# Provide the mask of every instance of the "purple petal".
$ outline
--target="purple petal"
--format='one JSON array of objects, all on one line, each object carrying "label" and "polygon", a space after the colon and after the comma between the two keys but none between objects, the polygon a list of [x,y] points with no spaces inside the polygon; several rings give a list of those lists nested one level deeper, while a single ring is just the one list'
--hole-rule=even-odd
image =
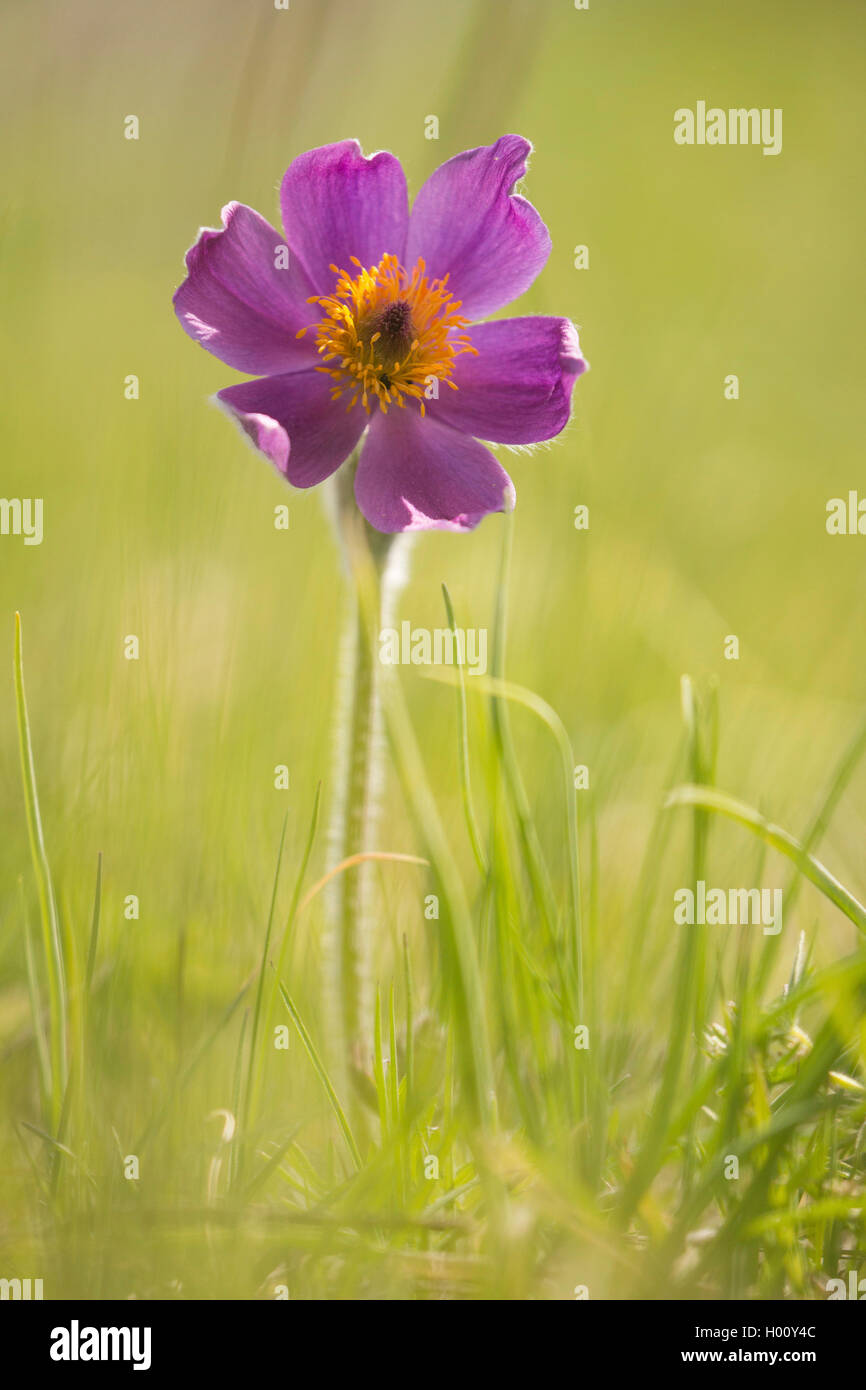
[{"label": "purple petal", "polygon": [[517,135],[506,135],[491,146],[465,151],[446,162],[431,175],[417,195],[410,219],[406,265],[411,266],[423,256],[430,277],[441,278],[450,273],[449,288],[469,318],[481,318],[511,302],[528,288],[545,264],[551,248],[550,236],[538,213],[524,198],[511,194],[516,182],[524,175],[531,144]]},{"label": "purple petal", "polygon": [[506,472],[490,452],[476,440],[410,408],[392,408],[387,415],[375,413],[360,458],[355,481],[355,496],[360,510],[371,525],[383,532],[432,529],[470,530],[488,513],[510,510],[514,507],[514,488]]},{"label": "purple petal", "polygon": [[185,331],[221,360],[239,370],[262,375],[308,369],[315,352],[312,336],[299,340],[295,333],[316,320],[319,312],[305,301],[314,292],[297,259],[289,254],[288,268],[278,268],[278,260],[287,252],[283,237],[252,208],[233,202],[222,209],[223,230],[204,229],[185,257],[188,275],[174,295],[174,308]]},{"label": "purple petal", "polygon": [[567,319],[538,316],[493,321],[471,327],[467,333],[479,356],[467,354],[456,357],[452,379],[458,390],[440,384],[439,400],[426,402],[428,413],[460,430],[486,440],[514,445],[529,444],[552,438],[562,430],[570,418],[572,389],[576,380],[586,369],[575,326]]},{"label": "purple petal", "polygon": [[293,161],[283,178],[280,195],[283,223],[287,239],[319,293],[331,293],[336,279],[329,267],[332,263],[351,272],[350,258],[355,256],[366,268],[377,264],[386,252],[403,259],[408,221],[408,200],[405,176],[398,160],[386,151],[365,158],[356,140],[348,140],[306,152]]},{"label": "purple petal", "polygon": [[351,453],[367,422],[366,413],[358,407],[348,412],[343,404],[332,402],[330,395],[333,384],[330,377],[316,369],[267,377],[225,388],[217,393],[217,399],[226,406],[255,445],[295,487],[304,488],[315,486],[333,473]]}]

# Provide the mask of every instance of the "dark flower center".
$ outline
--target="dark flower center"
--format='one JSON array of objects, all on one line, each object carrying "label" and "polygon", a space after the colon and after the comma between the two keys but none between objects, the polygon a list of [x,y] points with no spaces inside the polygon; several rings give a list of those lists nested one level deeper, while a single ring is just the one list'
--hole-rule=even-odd
[{"label": "dark flower center", "polygon": [[408,337],[411,326],[411,309],[409,304],[405,301],[400,300],[390,304],[383,310],[377,327],[382,336],[395,344]]}]

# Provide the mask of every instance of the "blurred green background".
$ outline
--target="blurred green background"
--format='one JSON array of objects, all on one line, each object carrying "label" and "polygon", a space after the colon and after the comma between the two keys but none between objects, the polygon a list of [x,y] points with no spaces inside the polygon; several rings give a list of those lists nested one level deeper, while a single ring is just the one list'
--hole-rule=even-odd
[{"label": "blurred green background", "polygon": [[[0,1168],[11,1175],[4,1235],[14,1241],[36,1215],[12,1121],[33,1116],[19,882],[32,897],[11,682],[13,611],[22,612],[27,689],[46,836],[63,911],[86,932],[98,851],[105,857],[102,941],[106,1098],[123,1153],[188,1045],[255,968],[283,816],[288,809],[287,864],[297,864],[318,780],[329,798],[331,718],[344,583],[329,525],[316,493],[292,493],[207,400],[238,376],[185,338],[170,307],[186,248],[232,198],[278,222],[277,185],[290,159],[307,148],[349,136],[400,155],[412,193],[450,155],[516,130],[536,145],[524,191],[551,227],[550,263],[514,311],[571,315],[593,370],[576,386],[574,419],[564,437],[530,455],[499,452],[517,484],[508,673],[558,709],[590,778],[598,825],[603,956],[611,979],[624,970],[637,865],[680,739],[679,676],[718,677],[722,725],[717,781],[797,832],[807,822],[866,699],[864,538],[827,536],[825,502],[866,484],[862,463],[864,194],[863,7],[852,0],[739,0],[723,5],[595,0],[582,12],[568,0],[294,1],[285,13],[265,1],[3,3],[2,366],[2,495],[44,497],[44,544],[0,537],[0,641],[9,674],[0,684],[0,1044],[5,1054]],[[443,579],[465,627],[491,624],[503,518],[490,517],[470,536],[422,535],[399,611],[416,625],[441,626]],[[405,689],[443,816],[464,864],[453,695],[407,671]],[[710,105],[784,108],[784,149],[775,159],[754,148],[680,148],[673,142],[673,111],[703,99]],[[520,713],[514,726],[540,833],[561,863],[558,769],[546,737]],[[424,950],[423,890],[410,868],[380,874],[383,909],[377,968],[393,973],[403,931]],[[829,866],[862,897],[866,769],[855,777],[822,847]],[[805,888],[797,915],[828,959],[853,945],[853,930]],[[756,864],[755,846],[727,827],[718,838],[717,878],[735,882]],[[183,1122],[197,1133],[211,1107],[227,1104],[224,1068],[205,1071]],[[416,849],[396,785],[389,785],[379,842],[392,851]],[[300,932],[308,999],[321,973],[321,918],[311,913]],[[665,898],[652,938],[662,994],[671,936]],[[273,789],[274,764],[289,764],[290,792]],[[290,531],[274,530],[273,508],[290,503]],[[123,638],[139,635],[141,660],[124,661]],[[140,921],[124,921],[123,899],[140,896]],[[590,531],[573,529],[578,503],[590,506]],[[726,635],[739,636],[740,661],[723,659]],[[723,398],[727,374],[740,376],[740,400]],[[140,140],[123,139],[126,115],[139,116]],[[124,399],[124,377],[140,377],[140,400]],[[574,269],[575,245],[589,246],[589,270]],[[427,115],[439,116],[439,140],[424,139]]]}]

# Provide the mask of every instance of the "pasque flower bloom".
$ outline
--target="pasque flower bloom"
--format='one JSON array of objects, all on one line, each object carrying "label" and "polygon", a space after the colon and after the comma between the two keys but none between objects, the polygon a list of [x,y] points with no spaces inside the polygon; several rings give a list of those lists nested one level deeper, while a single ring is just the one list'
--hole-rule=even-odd
[{"label": "pasque flower bloom", "polygon": [[470,530],[488,513],[511,509],[515,494],[509,475],[479,439],[518,447],[557,436],[569,419],[573,384],[586,368],[575,327],[568,319],[541,315],[476,323],[527,290],[547,261],[552,242],[534,206],[513,191],[525,170],[531,146],[522,136],[506,135],[492,145],[462,152],[439,167],[421,187],[410,215],[405,176],[398,159],[385,151],[366,158],[356,141],[344,141],[307,152],[291,162],[279,191],[285,238],[254,210],[234,201],[222,210],[223,230],[204,230],[186,256],[187,276],[173,300],[185,331],[227,364],[258,378],[220,390],[217,396],[260,450],[294,486],[307,489],[323,481],[344,463],[366,432],[355,476],[356,503],[371,525],[383,532],[436,528]]}]

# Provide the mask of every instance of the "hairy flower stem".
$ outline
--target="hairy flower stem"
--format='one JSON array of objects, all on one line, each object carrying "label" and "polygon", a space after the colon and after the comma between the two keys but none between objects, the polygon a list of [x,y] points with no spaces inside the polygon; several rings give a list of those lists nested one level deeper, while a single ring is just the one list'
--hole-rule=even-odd
[{"label": "hairy flower stem", "polygon": [[[355,457],[337,473],[332,491],[336,525],[349,578],[350,615],[342,694],[337,721],[337,801],[332,825],[331,848],[332,866],[376,848],[375,836],[381,775],[382,739],[378,693],[378,631],[399,590],[397,558],[401,548],[395,537],[374,531],[359,514],[353,492]],[[334,881],[330,905],[332,964],[335,968],[335,991],[342,1059],[349,1078],[356,1079],[371,1041],[371,923],[368,864],[362,862],[341,872]]]},{"label": "hairy flower stem", "polygon": [[[349,859],[373,848],[372,838],[376,813],[376,793],[375,789],[377,724],[376,689],[373,655],[360,606],[356,604],[351,675],[352,704],[349,713],[348,738],[344,790],[343,832],[339,858]],[[351,1058],[361,1040],[362,1020],[367,1014],[369,988],[366,933],[369,925],[367,868],[361,864],[344,872],[338,881],[339,905],[339,984],[344,1042]]]}]

